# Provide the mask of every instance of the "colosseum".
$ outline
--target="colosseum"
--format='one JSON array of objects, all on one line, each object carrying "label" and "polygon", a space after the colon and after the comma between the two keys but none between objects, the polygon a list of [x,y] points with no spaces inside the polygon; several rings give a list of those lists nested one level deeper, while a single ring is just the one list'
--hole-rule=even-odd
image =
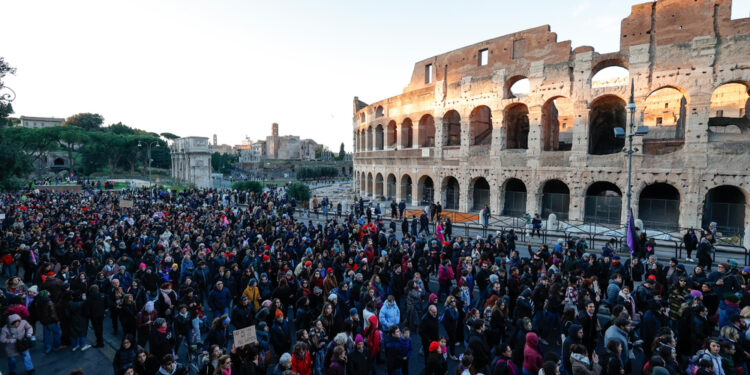
[{"label": "colosseum", "polygon": [[[731,20],[731,0],[661,0],[633,6],[630,15],[621,21],[620,51],[601,53],[588,46],[572,47],[570,40],[560,42],[547,25],[488,40],[419,61],[403,93],[368,105],[354,97],[353,119],[355,192],[372,199],[395,199],[417,207],[436,200],[449,210],[475,213],[488,204],[494,215],[511,216],[539,213],[545,218],[551,213],[570,223],[624,224],[627,217],[628,166],[627,139],[633,132],[632,183],[632,210],[647,229],[657,228],[671,231],[716,222],[723,233],[742,234],[749,223],[750,155],[750,117],[748,113],[748,86],[750,82],[750,18]],[[635,108],[631,110],[631,86]]]}]

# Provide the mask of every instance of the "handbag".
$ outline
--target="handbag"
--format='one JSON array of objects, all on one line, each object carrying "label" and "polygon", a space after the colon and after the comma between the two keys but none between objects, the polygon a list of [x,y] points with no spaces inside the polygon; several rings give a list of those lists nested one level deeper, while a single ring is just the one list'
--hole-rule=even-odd
[{"label": "handbag", "polygon": [[22,353],[30,349],[34,346],[35,341],[30,337],[25,335],[22,339],[18,339],[15,344],[16,348],[19,353]]}]

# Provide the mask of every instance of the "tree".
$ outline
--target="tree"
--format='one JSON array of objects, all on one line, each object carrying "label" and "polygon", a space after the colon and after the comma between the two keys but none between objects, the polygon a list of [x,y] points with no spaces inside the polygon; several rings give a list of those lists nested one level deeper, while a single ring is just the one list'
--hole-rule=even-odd
[{"label": "tree", "polygon": [[340,146],[340,148],[338,158],[340,160],[344,160],[345,156],[345,147],[343,141]]},{"label": "tree", "polygon": [[299,182],[293,182],[286,187],[286,191],[289,196],[299,202],[306,202],[310,199],[311,195],[310,189],[306,184]]},{"label": "tree", "polygon": [[3,78],[9,74],[15,74],[16,70],[7,63],[3,57],[0,57],[0,126],[11,126],[13,123],[5,119],[14,112],[10,102],[15,98],[15,93],[4,85]]},{"label": "tree", "polygon": [[218,152],[214,152],[211,157],[211,162],[213,171],[218,172],[224,174],[231,174],[231,168],[232,164],[238,162],[239,160],[238,156],[230,154],[222,154]]},{"label": "tree", "polygon": [[24,153],[30,166],[31,167],[45,156],[47,152],[53,150],[56,142],[56,137],[54,134],[54,128],[49,128],[33,129],[21,127],[4,128],[2,138],[10,141]]},{"label": "tree", "polygon": [[136,134],[136,129],[134,129],[128,126],[121,123],[122,122],[117,122],[119,123],[109,125],[106,129],[108,131],[117,134],[128,135],[132,135]]},{"label": "tree", "polygon": [[180,137],[172,133],[166,132],[159,134],[163,137],[170,140],[174,140],[180,138]]},{"label": "tree", "polygon": [[50,129],[51,134],[59,146],[66,151],[70,163],[69,172],[74,175],[75,172],[75,159],[73,153],[74,150],[76,150],[89,139],[87,132],[83,129],[78,127],[54,127],[45,129]]},{"label": "tree", "polygon": [[99,129],[103,123],[104,119],[101,115],[92,113],[79,113],[68,118],[63,122],[63,126],[74,126],[88,130],[92,130]]},{"label": "tree", "polygon": [[0,165],[3,165],[0,169],[0,190],[8,190],[17,189],[21,187],[23,183],[23,178],[31,171],[31,163],[27,155],[18,143],[13,142],[10,137],[0,136]]},{"label": "tree", "polygon": [[238,181],[231,184],[232,189],[243,191],[247,191],[252,192],[257,194],[262,193],[263,187],[261,183],[257,181]]}]

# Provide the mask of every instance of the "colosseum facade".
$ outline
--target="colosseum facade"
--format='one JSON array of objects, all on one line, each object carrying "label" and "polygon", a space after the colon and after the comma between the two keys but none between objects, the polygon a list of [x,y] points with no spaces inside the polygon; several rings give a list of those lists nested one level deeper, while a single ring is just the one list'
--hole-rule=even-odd
[{"label": "colosseum facade", "polygon": [[[573,223],[585,222],[619,224],[627,220],[627,154],[623,152],[627,137],[615,136],[617,127],[630,132],[631,115],[628,109],[632,82],[635,110],[631,118],[635,127],[646,126],[649,134],[635,136],[632,163],[632,209],[648,228],[705,227],[714,220],[724,232],[742,233],[749,223],[748,198],[750,183],[750,122],[747,93],[750,82],[750,18],[732,20],[730,0],[662,0],[633,6],[631,14],[621,22],[620,51],[603,54],[586,45],[573,48],[570,41],[560,42],[547,25],[492,39],[416,62],[411,79],[402,94],[367,105],[355,97],[353,121],[355,192],[369,198],[405,200],[411,206],[421,206],[435,200],[445,208],[463,212],[476,212],[488,204],[494,215],[513,216],[554,213],[561,219]],[[623,73],[609,79],[596,77],[618,68]]]}]

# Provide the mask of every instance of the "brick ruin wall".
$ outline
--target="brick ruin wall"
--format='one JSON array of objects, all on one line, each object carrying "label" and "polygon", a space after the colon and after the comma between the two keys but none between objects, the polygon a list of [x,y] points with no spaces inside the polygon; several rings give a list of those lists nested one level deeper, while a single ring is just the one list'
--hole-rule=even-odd
[{"label": "brick ruin wall", "polygon": [[[355,192],[374,198],[406,199],[413,205],[424,204],[425,187],[432,181],[435,201],[455,200],[454,208],[461,212],[476,211],[486,202],[496,214],[508,207],[506,188],[510,179],[520,179],[526,190],[524,211],[532,213],[545,209],[544,196],[563,192],[554,180],[562,181],[569,191],[568,220],[575,223],[584,220],[586,195],[595,182],[606,182],[622,195],[621,223],[626,219],[627,157],[620,150],[622,143],[610,135],[613,127],[627,128],[630,117],[625,106],[630,96],[630,79],[634,83],[635,125],[649,125],[649,136],[634,138],[632,209],[638,216],[640,195],[648,185],[670,184],[678,194],[679,227],[700,227],[708,191],[726,184],[740,191],[745,205],[743,228],[750,223],[750,211],[747,206],[750,183],[750,131],[745,108],[750,77],[750,18],[732,20],[730,0],[661,0],[633,6],[631,14],[621,22],[620,51],[602,54],[587,46],[573,48],[570,41],[559,42],[549,26],[542,26],[474,44],[417,62],[410,81],[402,94],[367,105],[355,98],[353,120]],[[605,85],[592,85],[592,76],[611,65],[626,68],[630,78]],[[520,79],[528,79],[530,89],[527,95],[515,95],[510,88]],[[476,185],[484,191],[487,182],[489,191],[481,197],[474,192]],[[487,65],[480,64],[482,52],[487,54]]]}]

